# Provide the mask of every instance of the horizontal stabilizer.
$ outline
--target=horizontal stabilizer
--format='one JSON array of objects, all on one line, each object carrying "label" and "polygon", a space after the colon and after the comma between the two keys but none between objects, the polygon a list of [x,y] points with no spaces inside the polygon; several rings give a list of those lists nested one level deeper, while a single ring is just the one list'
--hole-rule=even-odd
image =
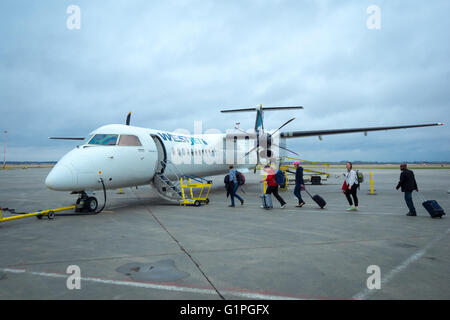
[{"label": "horizontal stabilizer", "polygon": [[303,109],[303,107],[301,106],[296,106],[276,107],[264,107],[260,108],[258,105],[258,107],[252,108],[228,109],[226,110],[221,110],[222,113],[242,112],[252,112],[257,111],[261,109],[265,111],[269,111],[286,110],[299,109]]}]

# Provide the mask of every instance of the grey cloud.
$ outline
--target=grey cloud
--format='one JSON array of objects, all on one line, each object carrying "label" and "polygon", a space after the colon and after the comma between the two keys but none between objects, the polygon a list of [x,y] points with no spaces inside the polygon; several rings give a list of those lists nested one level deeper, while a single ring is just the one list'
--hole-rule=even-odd
[{"label": "grey cloud", "polygon": [[[373,1],[115,1],[107,4],[99,1],[76,1],[81,8],[82,22],[81,31],[66,30],[66,9],[71,1],[3,1],[0,13],[0,34],[3,40],[0,52],[0,100],[1,110],[0,129],[5,128],[10,132],[8,147],[16,150],[11,160],[28,160],[39,159],[35,147],[50,148],[53,161],[73,146],[69,143],[47,141],[47,135],[86,135],[97,127],[109,123],[123,123],[129,110],[133,112],[132,124],[140,126],[171,130],[182,128],[193,130],[193,120],[204,120],[203,128],[217,128],[224,131],[238,121],[244,129],[253,127],[254,115],[246,114],[224,115],[219,113],[221,108],[254,106],[260,103],[267,105],[304,105],[306,110],[295,112],[296,120],[286,129],[304,130],[435,122],[449,122],[449,63],[450,45],[445,37],[450,23],[446,17],[450,4],[446,1],[376,1],[382,10],[382,30],[376,31],[366,29],[366,9]],[[448,145],[450,130],[447,126],[442,128],[418,129],[388,133],[375,133],[366,138],[361,135],[345,135],[327,138],[322,142],[312,138],[288,141],[289,146],[300,151],[306,157],[337,161],[343,152],[353,161],[362,156],[376,160],[405,159],[449,159]],[[266,127],[275,128],[293,115],[281,112],[265,114]]]}]

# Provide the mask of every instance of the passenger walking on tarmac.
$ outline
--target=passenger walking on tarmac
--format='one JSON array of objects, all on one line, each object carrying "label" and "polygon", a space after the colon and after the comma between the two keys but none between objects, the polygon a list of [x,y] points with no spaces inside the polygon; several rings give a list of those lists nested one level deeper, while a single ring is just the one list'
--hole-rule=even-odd
[{"label": "passenger walking on tarmac", "polygon": [[[347,170],[347,174],[344,174],[345,178],[344,187],[343,189],[347,199],[350,206],[351,207],[346,210],[349,211],[357,211],[358,209],[358,199],[357,194],[358,184],[359,184],[357,175],[356,171],[352,170],[352,164],[351,162],[347,162],[346,166]],[[352,200],[353,197],[353,202]],[[353,203],[354,200],[354,205]]]},{"label": "passenger walking on tarmac", "polygon": [[412,193],[414,190],[419,191],[414,175],[413,171],[407,169],[407,165],[408,164],[404,163],[400,165],[400,169],[402,172],[400,176],[400,181],[396,187],[397,191],[400,187],[402,192],[404,192],[404,197],[406,204],[410,211],[405,215],[410,216],[416,216],[416,210],[412,198]]},{"label": "passenger walking on tarmac", "polygon": [[286,203],[280,195],[279,196],[278,189],[278,185],[276,182],[274,169],[269,165],[264,166],[264,170],[267,174],[266,178],[260,181],[262,183],[266,180],[267,184],[266,194],[273,194],[275,197],[280,203],[282,209],[286,208]]},{"label": "passenger walking on tarmac", "polygon": [[234,197],[235,199],[235,197],[239,200],[240,200],[242,206],[244,203],[244,201],[237,193],[239,186],[237,175],[238,174],[236,168],[235,170],[233,165],[229,165],[229,182],[228,191],[230,195],[231,201],[231,205],[228,206],[231,207],[235,207]]},{"label": "passenger walking on tarmac", "polygon": [[294,195],[298,198],[299,202],[299,204],[295,207],[302,207],[305,203],[302,198],[301,194],[301,190],[304,190],[304,186],[303,171],[303,167],[300,166],[300,161],[296,161],[292,163],[294,165],[296,169],[295,178],[295,182]]}]

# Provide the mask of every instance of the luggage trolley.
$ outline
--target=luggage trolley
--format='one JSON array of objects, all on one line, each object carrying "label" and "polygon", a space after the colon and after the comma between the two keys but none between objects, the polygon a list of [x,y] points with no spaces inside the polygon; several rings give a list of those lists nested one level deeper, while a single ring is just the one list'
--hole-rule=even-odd
[{"label": "luggage trolley", "polygon": [[[203,204],[208,204],[209,200],[208,196],[210,192],[212,181],[196,176],[182,176],[180,179],[180,187],[182,195],[182,199],[179,204],[184,206],[188,205],[199,206]],[[200,192],[198,196],[194,196],[194,192],[193,189],[200,189],[199,192]],[[185,189],[189,189],[190,199],[186,195]],[[206,194],[204,193],[206,188]]]},{"label": "luggage trolley", "polygon": [[286,156],[282,158],[286,161],[282,162],[280,166],[280,170],[284,171],[286,174],[286,183],[285,188],[281,188],[281,190],[287,190],[288,185],[292,180],[288,178],[287,173],[295,174],[295,168],[290,162],[286,162],[287,159],[292,160],[296,160],[306,164],[306,167],[304,167],[304,175],[306,181],[306,176],[311,176],[309,181],[313,184],[320,184],[321,180],[326,180],[332,175],[328,171],[331,165],[324,163],[314,162],[312,161],[296,158]]}]

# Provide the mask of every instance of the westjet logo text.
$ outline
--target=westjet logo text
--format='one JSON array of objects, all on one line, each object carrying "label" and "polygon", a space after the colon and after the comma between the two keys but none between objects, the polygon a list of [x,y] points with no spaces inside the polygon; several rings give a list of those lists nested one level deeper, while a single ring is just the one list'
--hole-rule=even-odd
[{"label": "westjet logo text", "polygon": [[169,133],[162,133],[158,132],[157,134],[165,141],[171,141],[181,143],[187,143],[191,145],[195,145],[197,144],[204,145],[208,145],[208,143],[203,139],[190,137],[178,135],[174,135]]}]

